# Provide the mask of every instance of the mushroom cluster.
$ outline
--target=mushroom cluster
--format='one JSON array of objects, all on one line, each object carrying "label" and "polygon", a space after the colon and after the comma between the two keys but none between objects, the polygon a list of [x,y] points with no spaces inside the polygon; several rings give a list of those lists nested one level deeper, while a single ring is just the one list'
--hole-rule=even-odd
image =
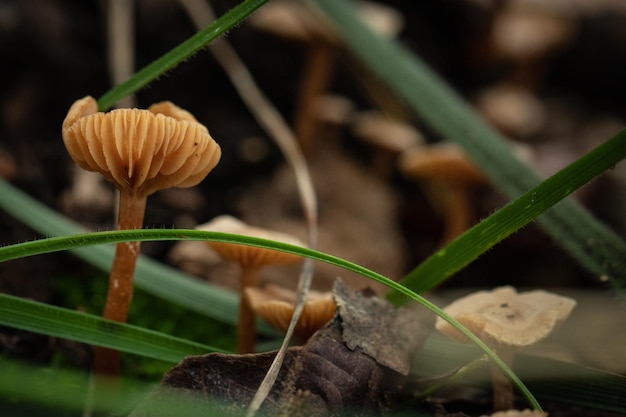
[{"label": "mushroom cluster", "polygon": [[[118,230],[142,229],[147,196],[159,190],[172,187],[191,187],[203,180],[219,161],[221,154],[220,148],[210,135],[206,127],[201,124],[188,112],[169,102],[156,103],[147,110],[135,109],[117,109],[107,113],[98,111],[96,99],[88,96],[76,101],[70,108],[62,126],[62,135],[65,146],[72,159],[83,169],[99,173],[119,190]],[[117,245],[109,280],[109,289],[103,314],[104,318],[125,323],[132,297],[134,272],[139,250],[139,242],[124,242]],[[119,352],[97,348],[93,366],[97,373],[115,375],[119,373]]]},{"label": "mushroom cluster", "polygon": [[[292,254],[265,248],[220,242],[209,241],[208,244],[222,259],[238,263],[241,268],[241,275],[239,289],[240,300],[237,332],[237,353],[249,353],[254,351],[255,336],[256,330],[255,315],[244,293],[247,288],[258,286],[258,279],[259,271],[262,267],[270,265],[284,265],[293,263],[301,260],[299,256]],[[229,215],[222,215],[197,228],[201,230],[234,234],[268,239],[299,246],[306,246],[303,242],[296,238],[286,234],[251,226]]]}]

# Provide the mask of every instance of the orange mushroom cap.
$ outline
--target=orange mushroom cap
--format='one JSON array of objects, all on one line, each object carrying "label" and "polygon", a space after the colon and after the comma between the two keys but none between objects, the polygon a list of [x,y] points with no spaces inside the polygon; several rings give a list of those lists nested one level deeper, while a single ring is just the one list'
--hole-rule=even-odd
[{"label": "orange mushroom cap", "polygon": [[[301,256],[293,254],[265,248],[221,242],[216,242],[208,241],[207,243],[222,259],[237,262],[242,265],[253,267],[259,267],[267,265],[286,265],[300,260]],[[306,245],[298,239],[287,234],[281,233],[266,229],[250,226],[232,216],[227,215],[223,215],[215,218],[210,222],[197,228],[201,230],[235,234],[273,240],[294,245],[305,247]]]},{"label": "orange mushroom cap", "polygon": [[[268,285],[262,289],[251,287],[245,288],[245,295],[253,311],[273,326],[282,331],[287,331],[295,308],[295,292],[273,285]],[[299,318],[294,332],[301,341],[306,340],[333,318],[336,307],[332,292],[325,292],[309,291],[305,300],[301,316]]]},{"label": "orange mushroom cap", "polygon": [[169,102],[157,103],[146,110],[136,109],[117,109],[106,113],[97,111],[97,104],[94,98],[88,96],[76,101],[71,107],[63,123],[62,130],[63,141],[71,157],[81,168],[101,173],[105,178],[121,189],[139,191],[149,195],[160,189],[175,187],[190,187],[199,183],[217,164],[221,155],[220,147],[210,135],[206,127],[201,124],[188,112]]}]

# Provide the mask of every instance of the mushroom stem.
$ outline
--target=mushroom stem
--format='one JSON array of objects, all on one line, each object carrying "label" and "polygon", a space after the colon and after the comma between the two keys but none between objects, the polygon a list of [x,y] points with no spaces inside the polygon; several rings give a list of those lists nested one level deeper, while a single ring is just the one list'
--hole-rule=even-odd
[{"label": "mushroom stem", "polygon": [[[139,254],[140,242],[123,242],[117,244],[114,258],[109,278],[109,286],[103,314],[103,318],[119,322],[126,322],[133,291],[133,279],[137,258]],[[141,229],[143,222],[147,197],[142,193],[130,191],[120,191],[118,230],[125,230]],[[119,361],[120,355],[118,351],[104,348],[95,348],[94,353],[94,370],[96,374],[114,376],[119,375]]]},{"label": "mushroom stem", "polygon": [[255,266],[242,266],[239,292],[240,296],[237,336],[237,353],[249,353],[254,352],[256,328],[255,314],[248,300],[244,295],[246,287],[256,287],[258,282],[258,277],[259,267]]},{"label": "mushroom stem", "polygon": [[[491,368],[491,373],[493,389],[493,404],[494,412],[503,411],[513,409],[514,395],[512,382],[495,366],[493,364]],[[515,349],[511,347],[501,345],[496,353],[505,364],[510,367],[513,365],[514,359]]]},{"label": "mushroom stem", "polygon": [[295,124],[296,135],[305,153],[310,153],[314,146],[313,139],[315,135],[315,127],[316,121],[314,116],[317,100],[326,90],[331,79],[333,64],[333,52],[331,46],[322,41],[309,47],[306,65],[302,79],[299,94],[294,124]]}]

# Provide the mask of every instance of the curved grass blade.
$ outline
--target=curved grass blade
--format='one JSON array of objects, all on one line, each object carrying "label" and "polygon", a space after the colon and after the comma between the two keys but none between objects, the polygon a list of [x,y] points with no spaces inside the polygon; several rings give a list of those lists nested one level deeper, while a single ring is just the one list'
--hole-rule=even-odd
[{"label": "curved grass blade", "polygon": [[366,268],[334,256],[310,249],[264,239],[223,233],[181,229],[163,230],[146,229],[144,230],[128,230],[101,232],[63,237],[43,239],[38,241],[22,243],[0,248],[0,261],[8,260],[30,255],[66,250],[78,246],[83,246],[130,241],[173,240],[191,239],[196,240],[205,240],[246,245],[272,249],[294,254],[331,264],[355,272],[384,284],[393,290],[407,297],[416,301],[448,322],[480,348],[511,381],[534,408],[540,410],[540,405],[522,382],[498,356],[483,342],[467,329],[434,304],[406,287]]},{"label": "curved grass blade", "polygon": [[218,19],[208,27],[200,31],[173,49],[150,64],[135,73],[131,78],[108,91],[98,99],[98,106],[100,111],[107,110],[122,98],[137,91],[178,64],[191,56],[203,48],[209,43],[243,21],[253,12],[269,0],[245,0]]},{"label": "curved grass blade", "polygon": [[[514,156],[503,138],[478,118],[473,111],[449,86],[415,55],[402,48],[397,42],[377,36],[358,19],[351,1],[342,0],[315,0],[314,2],[335,25],[337,31],[350,50],[358,57],[400,97],[404,99],[427,124],[446,138],[459,144],[470,157],[490,178],[495,185],[512,198],[519,196],[540,182],[540,177]],[[614,233],[596,220],[574,202],[565,201],[537,221],[558,243],[566,249],[584,266],[599,277],[607,277],[615,288],[626,288],[626,244]],[[602,247],[589,251],[588,242],[601,243]],[[449,249],[447,259],[451,259],[453,251]]]},{"label": "curved grass blade", "polygon": [[0,324],[42,334],[105,347],[165,361],[177,362],[187,355],[200,354],[211,352],[224,352],[223,350],[128,324],[118,323],[95,316],[66,309],[5,294],[0,294]]}]

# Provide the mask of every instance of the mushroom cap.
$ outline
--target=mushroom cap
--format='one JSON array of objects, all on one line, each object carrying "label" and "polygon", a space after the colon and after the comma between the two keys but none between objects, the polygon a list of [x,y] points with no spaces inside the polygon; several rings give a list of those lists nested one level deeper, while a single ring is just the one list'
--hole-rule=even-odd
[{"label": "mushroom cap", "polygon": [[386,151],[396,154],[423,145],[424,139],[421,133],[411,125],[400,120],[395,119],[379,112],[373,111],[369,111],[361,113],[354,118],[352,132],[357,138]]},{"label": "mushroom cap", "polygon": [[487,184],[487,177],[472,163],[458,146],[452,143],[446,142],[442,142],[426,146],[418,146],[407,150],[402,153],[399,160],[399,168],[406,176],[417,179],[426,179],[437,180],[445,182],[463,184]]},{"label": "mushroom cap", "polygon": [[[531,291],[518,294],[513,287],[507,286],[497,288],[491,291],[480,291],[461,298],[444,308],[444,311],[457,320],[484,341],[497,343],[503,345],[522,347],[533,344],[546,337],[559,324],[567,318],[577,303],[571,298],[556,295],[542,290]],[[461,341],[466,341],[465,337],[444,320],[438,317],[436,324],[437,329],[451,338]]]},{"label": "mushroom cap", "polygon": [[[222,259],[237,262],[243,266],[252,267],[258,267],[268,265],[283,265],[293,263],[301,259],[300,256],[275,250],[265,248],[221,242],[208,241],[207,243]],[[302,241],[290,235],[266,229],[250,226],[232,216],[227,215],[223,215],[215,218],[211,221],[196,228],[200,230],[235,234],[266,239],[299,246],[306,246]]]},{"label": "mushroom cap", "polygon": [[[274,285],[268,285],[261,289],[251,287],[245,288],[245,295],[252,309],[255,313],[273,326],[282,331],[286,331],[292,318],[295,306],[295,293]],[[332,293],[326,292],[308,291],[301,314],[296,325],[294,332],[300,340],[306,340],[333,318],[336,306]]]},{"label": "mushroom cap", "polygon": [[63,141],[71,157],[81,168],[101,173],[107,180],[113,183],[121,190],[127,190],[149,194],[161,189],[173,187],[190,187],[200,183],[217,164],[221,155],[220,147],[210,135],[206,127],[201,124],[188,112],[167,101],[155,104],[147,110],[135,109],[117,109],[106,113],[97,111],[96,100],[88,96],[76,101],[69,110],[62,127]]}]

